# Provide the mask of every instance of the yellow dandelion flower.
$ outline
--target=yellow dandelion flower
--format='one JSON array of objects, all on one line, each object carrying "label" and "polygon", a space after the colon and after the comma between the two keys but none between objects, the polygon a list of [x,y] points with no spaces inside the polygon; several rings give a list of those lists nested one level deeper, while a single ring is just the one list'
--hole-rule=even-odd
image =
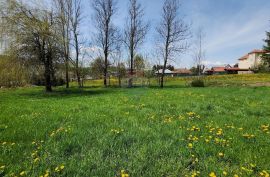
[{"label": "yellow dandelion flower", "polygon": [[20,176],[24,176],[26,174],[25,171],[21,171],[23,172],[20,172]]},{"label": "yellow dandelion flower", "polygon": [[212,171],[209,175],[209,177],[216,177],[216,174],[213,172]]},{"label": "yellow dandelion flower", "polygon": [[4,169],[5,167],[3,164],[0,168],[0,169]]},{"label": "yellow dandelion flower", "polygon": [[219,157],[224,157],[224,153],[221,152],[219,153],[218,154]]},{"label": "yellow dandelion flower", "polygon": [[62,170],[66,167],[63,165],[61,165],[60,168]]},{"label": "yellow dandelion flower", "polygon": [[34,164],[35,163],[39,161],[39,158],[35,158],[34,160]]},{"label": "yellow dandelion flower", "polygon": [[49,135],[52,137],[56,134],[53,132]]},{"label": "yellow dandelion flower", "polygon": [[121,170],[121,177],[129,177],[129,174],[124,171],[126,170]]},{"label": "yellow dandelion flower", "polygon": [[224,170],[222,174],[225,176],[227,176],[227,172],[225,171]]},{"label": "yellow dandelion flower", "polygon": [[189,143],[188,146],[189,148],[193,148],[193,144],[191,143]]},{"label": "yellow dandelion flower", "polygon": [[3,142],[2,145],[8,144],[7,143],[7,142]]},{"label": "yellow dandelion flower", "polygon": [[215,134],[218,135],[222,135],[222,130],[220,130]]}]

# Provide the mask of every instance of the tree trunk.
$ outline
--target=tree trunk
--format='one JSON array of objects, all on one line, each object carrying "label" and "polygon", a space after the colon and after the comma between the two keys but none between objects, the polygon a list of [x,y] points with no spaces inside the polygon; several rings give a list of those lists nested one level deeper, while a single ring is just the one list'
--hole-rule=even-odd
[{"label": "tree trunk", "polygon": [[79,66],[79,48],[78,37],[76,33],[74,32],[75,39],[76,53],[76,73],[77,77],[78,87],[82,87],[80,75]]},{"label": "tree trunk", "polygon": [[46,92],[52,92],[52,88],[51,75],[51,70],[49,58],[48,60],[47,58],[44,64],[45,64],[45,74],[44,72],[45,76],[45,82]]},{"label": "tree trunk", "polygon": [[118,84],[120,88],[121,86],[121,77],[119,73],[118,78]]},{"label": "tree trunk", "polygon": [[130,58],[131,56],[130,61],[131,61],[130,66],[130,75],[131,79],[130,77],[128,85],[129,88],[133,87],[133,76],[134,72],[133,69],[134,71],[133,65],[134,67],[134,60],[133,62],[134,56],[134,54],[132,48],[130,51]]},{"label": "tree trunk", "polygon": [[104,72],[104,86],[107,87],[107,69],[108,55],[106,51],[104,53],[105,57],[105,61]]},{"label": "tree trunk", "polygon": [[65,65],[65,70],[66,74],[65,72],[66,76],[66,88],[69,88],[69,70],[68,61],[66,58]]},{"label": "tree trunk", "polygon": [[166,54],[163,67],[161,76],[160,87],[163,88],[164,86],[164,77],[167,64],[168,56],[168,51],[167,53],[168,49],[168,45],[166,45]]}]

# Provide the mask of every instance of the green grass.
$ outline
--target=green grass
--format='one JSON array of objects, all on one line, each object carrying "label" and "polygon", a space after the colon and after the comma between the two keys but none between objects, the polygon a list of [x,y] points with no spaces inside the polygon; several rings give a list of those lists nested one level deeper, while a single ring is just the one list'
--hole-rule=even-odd
[{"label": "green grass", "polygon": [[[236,174],[240,176],[257,176],[264,170],[270,173],[270,137],[269,130],[260,126],[270,124],[270,110],[269,87],[210,87],[202,88],[168,87],[164,89],[152,88],[139,88],[129,89],[107,88],[66,89],[58,88],[51,94],[44,93],[43,88],[4,89],[0,90],[0,176],[18,175],[24,171],[26,176],[39,176],[44,175],[48,169],[50,176],[94,176],[103,177],[120,176],[122,169],[131,176],[191,176],[195,171],[199,171],[201,176],[207,176],[211,171],[220,177],[225,170],[230,177]],[[54,169],[63,165],[65,169],[58,171]],[[219,157],[218,153],[224,153],[223,157]],[[188,147],[190,142],[193,148]],[[246,133],[248,137],[244,137]]]}]

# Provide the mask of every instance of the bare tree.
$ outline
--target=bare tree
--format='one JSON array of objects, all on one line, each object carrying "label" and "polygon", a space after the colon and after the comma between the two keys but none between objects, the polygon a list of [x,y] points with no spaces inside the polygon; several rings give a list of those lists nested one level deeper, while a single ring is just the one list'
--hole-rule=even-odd
[{"label": "bare tree", "polygon": [[58,14],[59,24],[61,26],[60,31],[61,29],[62,38],[61,42],[62,44],[63,56],[65,63],[65,70],[66,84],[66,88],[69,88],[69,73],[70,55],[70,29],[71,23],[70,25],[71,20],[72,10],[72,0],[53,0],[55,1],[56,9]]},{"label": "bare tree", "polygon": [[197,32],[195,42],[194,53],[193,55],[197,74],[200,76],[203,71],[204,67],[202,64],[202,61],[205,57],[205,51],[203,47],[204,39],[205,35],[202,27],[200,27]]},{"label": "bare tree", "polygon": [[118,80],[118,86],[121,87],[122,83],[121,84],[121,80],[126,74],[126,69],[125,64],[122,58],[123,57],[122,54],[122,47],[120,43],[119,43],[117,47],[116,45],[116,49],[112,56],[112,57],[114,61],[114,65],[116,73]]},{"label": "bare tree", "polygon": [[147,33],[149,27],[149,23],[144,23],[143,19],[144,13],[144,9],[143,9],[141,4],[136,0],[129,0],[130,4],[128,16],[126,26],[124,33],[124,42],[127,47],[129,51],[130,63],[130,72],[131,78],[129,81],[129,87],[132,87],[132,77],[134,73],[134,56],[136,55],[136,51],[138,48],[143,42]]},{"label": "bare tree", "polygon": [[112,24],[112,19],[116,12],[116,1],[114,0],[94,0],[93,5],[94,10],[95,12],[95,16],[94,16],[98,33],[96,39],[97,45],[101,47],[102,48],[105,62],[104,73],[103,71],[104,82],[104,86],[107,86],[108,68],[109,63],[108,61],[110,53],[113,51],[114,46],[117,39],[117,31],[116,27]]},{"label": "bare tree", "polygon": [[75,69],[77,78],[78,86],[81,87],[82,87],[81,78],[80,68],[79,66],[80,48],[79,34],[80,35],[79,27],[82,20],[82,7],[81,0],[73,0],[72,2],[72,6],[71,21],[71,28],[73,39],[74,46],[75,50]]},{"label": "bare tree", "polygon": [[163,7],[161,23],[160,24],[156,29],[159,36],[158,42],[158,46],[160,50],[163,60],[163,66],[162,70],[160,83],[160,87],[163,88],[164,84],[164,76],[165,70],[169,60],[173,60],[173,59],[177,53],[178,54],[182,53],[187,49],[188,45],[186,41],[189,37],[189,27],[179,16],[179,9],[180,5],[178,0],[165,0]]}]

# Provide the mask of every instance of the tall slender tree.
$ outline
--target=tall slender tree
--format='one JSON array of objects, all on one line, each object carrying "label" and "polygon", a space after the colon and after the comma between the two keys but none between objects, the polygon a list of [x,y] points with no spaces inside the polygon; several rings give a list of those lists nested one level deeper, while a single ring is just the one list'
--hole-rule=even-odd
[{"label": "tall slender tree", "polygon": [[149,27],[149,23],[145,23],[143,19],[144,15],[144,10],[142,6],[138,1],[139,0],[129,0],[130,4],[126,25],[124,33],[124,42],[126,46],[128,49],[130,60],[129,58],[130,68],[130,74],[131,78],[129,81],[129,87],[132,87],[132,77],[134,73],[134,56],[136,55],[136,51],[138,48],[143,42],[146,36]]},{"label": "tall slender tree", "polygon": [[204,39],[205,35],[202,27],[201,26],[198,30],[196,35],[194,49],[193,54],[194,60],[196,71],[196,73],[200,76],[202,73],[204,69],[204,67],[202,63],[202,62],[205,57],[205,50],[203,46],[204,42]]},{"label": "tall slender tree", "polygon": [[73,0],[72,3],[71,21],[71,28],[73,40],[73,42],[75,50],[75,69],[77,78],[78,86],[81,87],[82,87],[81,78],[81,74],[79,65],[80,49],[80,45],[81,43],[79,38],[80,32],[79,28],[82,20],[82,5],[81,0]]},{"label": "tall slender tree", "polygon": [[165,0],[162,11],[162,15],[160,24],[156,29],[159,36],[158,41],[158,46],[162,56],[163,60],[163,65],[160,82],[160,87],[163,88],[164,84],[164,78],[166,67],[168,63],[168,61],[173,59],[174,58],[176,54],[180,54],[184,52],[187,48],[188,47],[187,40],[189,36],[189,26],[181,19],[179,15],[179,11],[180,5],[178,0]]},{"label": "tall slender tree", "polygon": [[65,72],[66,84],[66,88],[69,88],[69,72],[70,58],[70,54],[71,34],[71,27],[72,7],[72,1],[74,0],[54,0],[55,2],[56,12],[57,10],[58,16],[59,24],[61,28],[59,29],[61,32],[62,39],[61,40],[64,62],[65,62]]},{"label": "tall slender tree", "polygon": [[108,86],[107,80],[108,76],[109,56],[112,51],[113,51],[116,41],[120,39],[119,38],[117,39],[117,29],[113,24],[113,18],[116,12],[116,1],[114,0],[94,0],[93,5],[92,3],[95,12],[95,16],[94,17],[97,30],[96,41],[97,45],[102,48],[104,57],[104,60],[105,64],[103,73],[104,81],[104,86]]}]

